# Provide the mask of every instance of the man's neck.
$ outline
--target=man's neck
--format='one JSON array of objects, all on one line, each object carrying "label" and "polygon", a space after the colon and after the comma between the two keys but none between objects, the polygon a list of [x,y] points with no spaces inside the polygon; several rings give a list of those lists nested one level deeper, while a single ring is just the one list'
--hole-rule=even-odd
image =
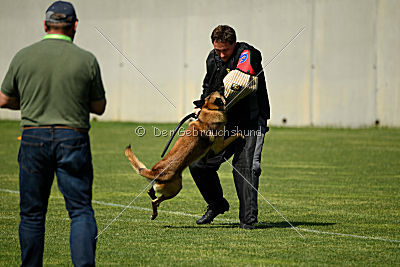
[{"label": "man's neck", "polygon": [[[56,35],[68,37],[65,39],[70,38],[71,42],[72,40],[73,42],[74,36],[73,34],[69,34],[62,31],[51,30],[47,32],[47,35]],[[64,39],[63,37],[62,39]]]}]

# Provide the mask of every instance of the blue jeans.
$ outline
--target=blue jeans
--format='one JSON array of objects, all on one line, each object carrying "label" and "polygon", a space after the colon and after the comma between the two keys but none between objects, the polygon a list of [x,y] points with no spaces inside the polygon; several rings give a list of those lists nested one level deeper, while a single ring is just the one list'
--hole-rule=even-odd
[{"label": "blue jeans", "polygon": [[91,203],[92,195],[93,170],[91,159],[90,143],[88,134],[69,129],[49,127],[42,128],[25,129],[22,134],[21,144],[18,156],[20,175],[20,213],[21,221],[19,226],[22,266],[41,266],[43,262],[44,239],[45,229],[45,220],[51,187],[56,173],[58,186],[65,199],[65,205],[71,219],[70,230],[70,246],[72,262],[76,266],[89,266],[95,264],[95,256],[97,228]]}]

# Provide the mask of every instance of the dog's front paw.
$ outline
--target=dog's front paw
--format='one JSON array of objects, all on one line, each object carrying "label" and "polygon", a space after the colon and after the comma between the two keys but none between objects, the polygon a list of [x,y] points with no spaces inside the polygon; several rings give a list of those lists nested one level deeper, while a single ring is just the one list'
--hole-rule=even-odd
[{"label": "dog's front paw", "polygon": [[154,220],[158,215],[158,213],[153,213],[151,216],[151,220]]}]

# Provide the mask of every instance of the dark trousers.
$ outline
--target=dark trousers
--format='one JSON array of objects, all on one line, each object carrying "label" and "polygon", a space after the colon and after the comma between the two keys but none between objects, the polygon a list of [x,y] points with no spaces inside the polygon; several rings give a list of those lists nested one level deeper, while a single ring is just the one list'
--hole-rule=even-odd
[{"label": "dark trousers", "polygon": [[[239,201],[239,218],[241,222],[249,224],[257,222],[258,212],[257,200],[259,175],[261,174],[260,164],[255,164],[258,169],[253,169],[255,152],[258,153],[256,158],[261,161],[261,152],[264,135],[258,137],[256,132],[255,134],[246,134],[244,140],[238,139],[222,152],[216,155],[212,151],[202,158],[189,166],[191,174],[200,192],[207,203],[211,208],[219,206],[223,197],[223,192],[217,172],[221,164],[227,160],[233,155],[232,165],[234,166],[233,175],[237,194]],[[257,142],[258,144],[258,149],[256,152]]]},{"label": "dark trousers", "polygon": [[93,210],[91,205],[93,174],[89,137],[87,133],[83,133],[70,129],[56,129],[52,127],[48,128],[28,129],[23,131],[18,158],[20,170],[20,213],[21,221],[19,226],[22,266],[43,266],[44,239],[45,233],[45,220],[51,187],[56,173],[58,186],[65,199],[65,205],[71,219],[70,230],[70,246],[72,262],[76,266],[93,266],[95,262],[95,255],[97,228]]}]

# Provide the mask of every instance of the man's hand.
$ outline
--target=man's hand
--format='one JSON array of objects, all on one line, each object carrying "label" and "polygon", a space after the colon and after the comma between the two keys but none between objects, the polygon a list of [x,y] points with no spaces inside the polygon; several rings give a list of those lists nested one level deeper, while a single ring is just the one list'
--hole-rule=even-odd
[{"label": "man's hand", "polygon": [[2,92],[0,90],[0,108],[6,108],[14,110],[19,110],[20,108],[20,103],[19,98],[15,97],[10,97],[6,95]]}]

